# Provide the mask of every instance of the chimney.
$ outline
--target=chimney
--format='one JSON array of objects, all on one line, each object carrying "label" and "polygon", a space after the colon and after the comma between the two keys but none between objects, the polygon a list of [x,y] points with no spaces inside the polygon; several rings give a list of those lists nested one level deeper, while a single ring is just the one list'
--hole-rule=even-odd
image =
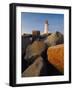
[{"label": "chimney", "polygon": [[48,27],[49,23],[48,25],[48,20],[45,21],[44,29],[44,33],[47,34],[48,34]]}]

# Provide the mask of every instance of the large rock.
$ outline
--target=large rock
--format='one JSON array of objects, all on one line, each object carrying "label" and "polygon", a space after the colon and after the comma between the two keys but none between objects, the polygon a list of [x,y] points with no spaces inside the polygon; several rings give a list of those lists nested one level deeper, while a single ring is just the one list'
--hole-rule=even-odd
[{"label": "large rock", "polygon": [[50,47],[49,47],[47,51],[48,61],[56,68],[62,73],[64,73],[64,44],[60,44],[62,45],[58,45]]},{"label": "large rock", "polygon": [[42,57],[38,57],[34,62],[34,63],[29,66],[22,74],[22,77],[26,77],[39,76],[40,74],[40,72],[43,66],[43,58]]},{"label": "large rock", "polygon": [[48,38],[44,41],[47,45],[48,46],[53,46],[59,44],[63,44],[64,43],[64,39],[63,34],[59,33],[61,32],[56,32],[54,33],[53,33],[47,37]]},{"label": "large rock", "polygon": [[31,35],[22,35],[22,56],[24,54],[28,45],[32,43],[32,42],[31,38],[32,39]]},{"label": "large rock", "polygon": [[33,57],[38,56],[42,54],[46,48],[46,46],[44,42],[42,41],[34,41],[33,43],[26,48],[26,53],[24,59],[25,57],[25,60],[31,59]]}]

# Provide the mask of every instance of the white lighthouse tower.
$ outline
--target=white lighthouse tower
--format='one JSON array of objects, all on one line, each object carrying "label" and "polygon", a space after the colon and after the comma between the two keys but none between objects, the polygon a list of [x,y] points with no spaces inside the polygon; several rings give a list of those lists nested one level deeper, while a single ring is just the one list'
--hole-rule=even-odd
[{"label": "white lighthouse tower", "polygon": [[48,20],[45,21],[44,30],[44,34],[48,34],[48,27],[49,23],[48,25]]}]

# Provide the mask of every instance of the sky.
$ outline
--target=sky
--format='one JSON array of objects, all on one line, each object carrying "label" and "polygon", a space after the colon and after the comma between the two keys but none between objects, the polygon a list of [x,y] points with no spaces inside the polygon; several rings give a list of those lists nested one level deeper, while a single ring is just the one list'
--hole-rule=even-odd
[{"label": "sky", "polygon": [[48,21],[49,25],[48,28],[49,26],[48,32],[54,32],[58,31],[62,33],[64,33],[64,14],[52,14],[54,13],[51,14],[47,13],[49,14],[43,13],[32,13],[22,12],[21,15],[21,27],[22,31],[21,29],[22,34],[25,33],[32,33],[32,30],[39,30],[42,34],[44,31],[44,24],[47,19]]}]

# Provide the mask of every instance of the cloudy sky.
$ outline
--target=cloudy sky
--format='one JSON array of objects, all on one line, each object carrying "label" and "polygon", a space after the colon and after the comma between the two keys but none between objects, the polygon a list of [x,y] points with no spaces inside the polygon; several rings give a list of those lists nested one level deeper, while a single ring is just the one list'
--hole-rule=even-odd
[{"label": "cloudy sky", "polygon": [[64,15],[62,14],[51,14],[47,13],[49,14],[39,13],[30,13],[22,12],[21,15],[21,27],[22,31],[21,29],[22,33],[32,33],[32,30],[40,30],[41,33],[45,32],[44,31],[44,24],[46,20],[48,20],[49,26],[49,32],[54,32],[58,31],[62,33],[64,32]]}]

